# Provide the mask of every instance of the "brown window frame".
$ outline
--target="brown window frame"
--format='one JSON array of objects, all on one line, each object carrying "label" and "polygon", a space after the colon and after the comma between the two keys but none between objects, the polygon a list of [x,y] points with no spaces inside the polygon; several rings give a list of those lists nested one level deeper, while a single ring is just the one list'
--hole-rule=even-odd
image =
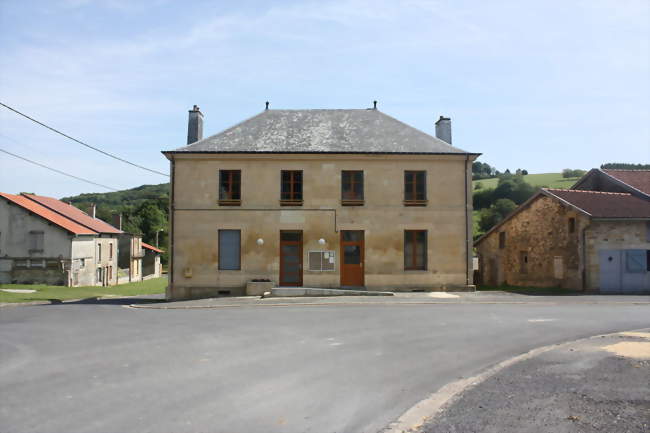
[{"label": "brown window frame", "polygon": [[500,237],[498,239],[499,249],[505,249],[507,240],[506,236],[507,236],[505,231],[501,231],[498,236]]},{"label": "brown window frame", "polygon": [[113,258],[113,243],[111,242],[109,242],[109,260],[112,260]]},{"label": "brown window frame", "polygon": [[[341,175],[341,204],[345,206],[358,206],[364,204],[364,174],[363,170],[342,170]],[[350,185],[351,197],[345,197],[345,189],[346,185]],[[354,178],[360,174],[360,182],[357,182]]]},{"label": "brown window frame", "polygon": [[[404,271],[426,271],[428,263],[428,230],[404,230]],[[417,235],[424,232],[423,258],[421,267],[417,267]],[[407,263],[406,248],[406,242],[409,235],[411,238],[412,252],[411,250],[412,263]]]},{"label": "brown window frame", "polygon": [[[426,170],[406,170],[404,173],[404,206],[427,206],[427,174]],[[419,173],[423,175],[423,198],[417,198],[417,189],[418,183],[417,181]]]},{"label": "brown window frame", "polygon": [[[303,202],[304,186],[303,180],[304,178],[302,170],[281,170],[280,189],[280,204],[283,206],[302,206]],[[284,182],[285,173],[290,174],[289,185],[289,191],[284,191],[285,180]],[[297,185],[300,184],[300,192],[295,191],[295,185]],[[301,174],[299,180],[295,179],[297,173]],[[285,193],[288,193],[289,197],[285,199]]]},{"label": "brown window frame", "polygon": [[[241,170],[219,170],[219,205],[224,206],[241,206]],[[223,192],[222,186],[224,183],[224,175],[229,177],[225,179],[227,187],[227,191]],[[239,176],[235,183],[234,175]],[[236,194],[237,198],[233,198]]]},{"label": "brown window frame", "polygon": [[576,225],[576,220],[574,217],[570,217],[569,219],[568,217],[568,232],[571,233],[575,233]]}]

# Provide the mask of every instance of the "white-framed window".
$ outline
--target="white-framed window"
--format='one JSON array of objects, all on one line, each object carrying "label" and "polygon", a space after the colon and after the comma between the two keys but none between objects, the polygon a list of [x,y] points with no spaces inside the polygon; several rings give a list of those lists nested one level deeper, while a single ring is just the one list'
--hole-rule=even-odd
[{"label": "white-framed window", "polygon": [[335,257],[335,251],[308,251],[309,266],[308,271],[334,271],[336,262]]}]

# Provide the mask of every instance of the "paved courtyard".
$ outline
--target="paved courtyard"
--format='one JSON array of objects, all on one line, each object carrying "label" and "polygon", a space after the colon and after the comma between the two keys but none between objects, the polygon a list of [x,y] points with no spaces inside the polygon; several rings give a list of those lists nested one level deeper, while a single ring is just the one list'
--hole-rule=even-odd
[{"label": "paved courtyard", "polygon": [[7,432],[319,432],[379,432],[418,402],[450,382],[478,374],[490,366],[538,347],[605,333],[650,327],[650,297],[547,298],[507,295],[487,302],[462,302],[462,297],[448,303],[399,302],[373,303],[346,303],[344,299],[328,305],[243,305],[218,308],[172,309],[130,308],[121,301],[0,308],[0,388],[2,392],[0,431]]}]

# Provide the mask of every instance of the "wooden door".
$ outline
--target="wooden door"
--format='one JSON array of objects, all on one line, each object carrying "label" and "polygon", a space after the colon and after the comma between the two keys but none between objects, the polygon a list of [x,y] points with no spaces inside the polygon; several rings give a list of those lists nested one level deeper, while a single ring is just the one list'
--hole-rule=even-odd
[{"label": "wooden door", "polygon": [[279,286],[302,286],[303,282],[303,259],[302,236],[302,231],[280,231],[280,267]]},{"label": "wooden door", "polygon": [[341,278],[341,287],[362,287],[365,285],[364,280],[364,231],[354,231],[346,230],[341,232],[340,272]]}]

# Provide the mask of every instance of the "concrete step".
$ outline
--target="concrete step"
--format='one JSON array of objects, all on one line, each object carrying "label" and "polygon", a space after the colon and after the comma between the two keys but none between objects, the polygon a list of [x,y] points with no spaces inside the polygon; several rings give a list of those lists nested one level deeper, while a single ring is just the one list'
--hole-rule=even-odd
[{"label": "concrete step", "polygon": [[332,289],[326,288],[273,288],[262,296],[265,298],[274,297],[308,297],[347,296],[394,296],[393,292],[370,291],[362,290]]}]

